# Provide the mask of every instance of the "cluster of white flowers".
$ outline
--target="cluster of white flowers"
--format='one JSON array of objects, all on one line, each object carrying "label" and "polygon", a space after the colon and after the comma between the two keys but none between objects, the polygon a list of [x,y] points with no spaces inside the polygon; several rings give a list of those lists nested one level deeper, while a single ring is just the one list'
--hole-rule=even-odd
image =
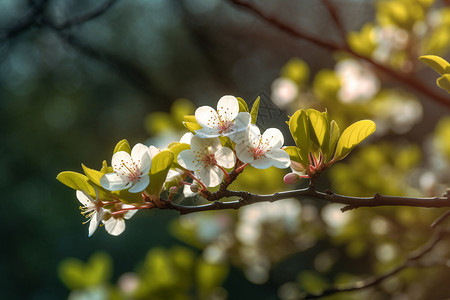
[{"label": "cluster of white flowers", "polygon": [[[166,182],[176,182],[184,186],[184,196],[193,195],[191,191],[198,187],[202,189],[219,185],[228,174],[228,169],[250,165],[259,169],[264,169],[274,166],[278,168],[288,168],[291,163],[288,153],[281,149],[284,139],[281,131],[275,128],[270,128],[262,134],[257,126],[251,123],[251,116],[249,112],[240,112],[238,99],[233,96],[223,96],[218,102],[216,110],[208,106],[199,107],[195,112],[196,121],[202,127],[193,133],[184,134],[179,142],[189,144],[191,149],[181,151],[177,158],[177,162],[183,169],[173,168],[168,171]],[[118,151],[113,155],[111,163],[113,172],[105,174],[100,178],[100,184],[103,189],[113,192],[127,190],[131,193],[141,193],[146,194],[146,188],[151,184],[149,175],[153,159],[161,150],[153,146],[148,146],[138,143],[131,149],[131,153],[124,151]],[[86,191],[77,190],[77,197],[82,205],[82,212],[89,220],[89,237],[93,234],[99,224],[103,223],[107,232],[113,235],[120,235],[125,229],[125,219],[129,219],[141,207],[125,204],[120,201],[107,202],[100,199],[96,188],[96,199],[92,198]],[[187,175],[195,179],[192,184],[184,181]],[[223,145],[224,138],[230,138],[228,142]]]},{"label": "cluster of white flowers", "polygon": [[[290,166],[290,159],[288,153],[281,149],[284,139],[281,131],[275,128],[270,128],[261,135],[258,127],[251,123],[251,115],[247,112],[239,112],[239,103],[236,97],[230,96],[224,96],[218,101],[217,111],[208,106],[199,107],[194,114],[198,124],[203,127],[195,131],[195,135],[190,141],[190,149],[182,151],[177,158],[180,165],[187,170],[194,171],[195,176],[208,187],[218,186],[222,181],[225,173],[224,169],[234,168],[236,162],[236,157],[242,162],[259,169],[265,169],[272,166],[280,168],[286,168]],[[235,151],[221,144],[219,136],[227,137],[235,143]]]}]

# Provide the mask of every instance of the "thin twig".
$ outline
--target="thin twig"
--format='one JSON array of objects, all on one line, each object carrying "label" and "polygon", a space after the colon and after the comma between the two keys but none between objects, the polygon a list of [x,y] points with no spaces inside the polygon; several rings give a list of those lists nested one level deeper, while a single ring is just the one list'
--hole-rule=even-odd
[{"label": "thin twig", "polygon": [[423,83],[423,81],[412,77],[408,74],[397,71],[373,61],[371,58],[360,55],[351,49],[345,46],[341,46],[333,42],[324,40],[322,37],[318,37],[308,34],[290,26],[290,25],[283,23],[275,17],[267,15],[251,2],[244,2],[240,0],[227,0],[236,5],[246,8],[263,20],[275,27],[293,36],[310,42],[318,46],[334,51],[344,51],[358,58],[367,62],[380,71],[415,90],[429,97],[435,101],[449,108],[450,108],[450,99],[442,93],[436,91],[430,87]]},{"label": "thin twig", "polygon": [[309,294],[305,295],[300,299],[316,299],[338,293],[355,291],[360,290],[376,285],[389,278],[406,268],[417,266],[416,261],[420,259],[434,248],[436,244],[440,242],[447,233],[440,231],[436,231],[428,241],[428,242],[418,249],[410,254],[404,262],[395,268],[383,274],[377,276],[373,276],[361,281],[359,281],[350,286],[341,288],[335,287],[325,290],[318,294]]},{"label": "thin twig", "polygon": [[343,48],[347,49],[349,48],[347,42],[346,31],[338,12],[337,8],[336,7],[332,2],[331,0],[322,0],[323,3],[337,27],[341,38],[344,44]]},{"label": "thin twig", "polygon": [[436,227],[445,221],[450,215],[450,210],[447,211],[447,212],[442,215],[437,219],[430,225],[431,228],[435,228]]}]

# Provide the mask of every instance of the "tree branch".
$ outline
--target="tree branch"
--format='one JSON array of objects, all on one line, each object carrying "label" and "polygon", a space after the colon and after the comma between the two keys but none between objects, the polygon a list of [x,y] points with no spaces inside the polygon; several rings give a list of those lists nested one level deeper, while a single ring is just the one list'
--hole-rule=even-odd
[{"label": "tree branch", "polygon": [[328,41],[322,39],[306,33],[281,22],[277,18],[267,15],[263,12],[255,5],[249,2],[244,2],[240,0],[227,0],[230,2],[238,6],[243,7],[249,10],[254,14],[271,25],[287,33],[292,36],[308,41],[318,46],[334,51],[344,51],[358,58],[367,62],[380,71],[388,75],[396,80],[425,95],[450,109],[450,99],[443,94],[436,91],[423,83],[423,81],[412,77],[408,74],[397,71],[373,61],[372,59],[361,55],[355,52],[346,46],[341,46],[332,42]]},{"label": "tree branch", "polygon": [[[178,204],[169,201],[161,200],[165,204],[161,208],[165,209],[176,210],[182,215],[197,212],[215,210],[238,209],[241,207],[256,203],[265,202],[272,202],[288,198],[307,199],[318,199],[333,203],[343,204],[347,205],[341,209],[343,212],[360,207],[395,206],[407,206],[414,207],[435,208],[450,207],[450,199],[447,197],[433,197],[421,198],[407,197],[389,196],[376,194],[372,197],[354,197],[336,194],[331,191],[322,192],[314,190],[310,187],[305,189],[301,189],[265,195],[257,195],[252,193],[241,191],[222,190],[219,197],[213,197],[211,203],[195,206],[189,206]],[[238,200],[223,202],[217,199],[229,197],[238,197]]]},{"label": "tree branch", "polygon": [[383,274],[377,276],[373,276],[361,281],[359,281],[350,286],[342,288],[335,287],[325,290],[318,294],[307,294],[300,299],[317,299],[334,294],[344,292],[348,292],[360,290],[376,285],[389,278],[396,274],[404,269],[411,267],[423,267],[416,262],[422,258],[422,257],[433,249],[437,243],[438,243],[449,233],[440,231],[436,231],[428,241],[428,242],[418,249],[410,254],[404,262],[395,268]]}]

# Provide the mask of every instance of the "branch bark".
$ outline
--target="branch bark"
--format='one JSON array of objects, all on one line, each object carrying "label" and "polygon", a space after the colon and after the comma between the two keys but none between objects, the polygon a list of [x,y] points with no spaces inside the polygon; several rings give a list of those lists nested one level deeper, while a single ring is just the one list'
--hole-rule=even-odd
[{"label": "branch bark", "polygon": [[343,51],[369,63],[378,70],[386,74],[392,78],[406,85],[412,89],[424,95],[450,109],[450,99],[442,93],[439,93],[430,87],[423,83],[423,81],[412,77],[408,74],[397,71],[378,63],[368,57],[363,56],[355,52],[346,45],[342,46],[329,41],[324,40],[321,38],[313,36],[282,22],[274,17],[266,14],[257,6],[252,3],[239,0],[227,0],[237,6],[242,7],[250,11],[264,21],[282,31],[287,33],[293,37],[303,39],[323,48],[325,48],[331,51]]}]

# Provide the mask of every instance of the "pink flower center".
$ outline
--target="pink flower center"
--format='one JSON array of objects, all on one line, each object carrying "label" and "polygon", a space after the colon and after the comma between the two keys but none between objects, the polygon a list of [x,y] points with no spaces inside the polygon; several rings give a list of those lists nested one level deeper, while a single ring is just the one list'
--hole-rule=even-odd
[{"label": "pink flower center", "polygon": [[204,167],[215,165],[217,164],[217,162],[215,158],[215,154],[208,153],[204,153],[201,158],[201,162],[203,163]]},{"label": "pink flower center", "polygon": [[142,173],[137,165],[133,160],[131,165],[125,164],[123,160],[122,159],[119,165],[114,165],[114,170],[119,176],[127,178],[127,180],[132,182],[137,181],[139,182],[142,175]]},{"label": "pink flower center", "polygon": [[219,133],[227,132],[226,131],[230,129],[233,124],[233,122],[227,120],[223,121],[224,120],[219,119],[219,125],[218,123]]}]

